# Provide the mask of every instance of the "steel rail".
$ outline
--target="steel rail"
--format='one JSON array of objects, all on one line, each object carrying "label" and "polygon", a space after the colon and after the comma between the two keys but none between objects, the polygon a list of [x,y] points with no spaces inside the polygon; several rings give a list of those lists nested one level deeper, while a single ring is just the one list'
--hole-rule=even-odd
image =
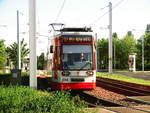
[{"label": "steel rail", "polygon": [[97,85],[104,84],[106,84],[105,88],[107,86],[114,88],[115,89],[117,89],[122,91],[126,91],[131,93],[132,94],[133,92],[133,95],[143,96],[150,95],[150,91],[148,90],[143,89],[139,88],[124,84],[120,83],[120,80],[119,82],[111,80],[107,79],[109,80],[105,79],[106,80],[101,79],[97,79]]}]

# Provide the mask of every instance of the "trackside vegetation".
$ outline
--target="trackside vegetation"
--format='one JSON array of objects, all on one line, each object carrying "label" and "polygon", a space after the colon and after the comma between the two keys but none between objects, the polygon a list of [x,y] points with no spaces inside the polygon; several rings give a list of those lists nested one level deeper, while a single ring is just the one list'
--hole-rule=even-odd
[{"label": "trackside vegetation", "polygon": [[101,73],[97,72],[97,77],[110,78],[111,79],[123,81],[134,83],[146,85],[149,85],[150,87],[150,81],[147,81],[142,79],[138,79],[131,77],[129,77],[121,75],[113,74],[109,74]]},{"label": "trackside vegetation", "polygon": [[[10,73],[0,73],[0,85],[7,85],[8,86],[12,84],[11,81],[12,83],[12,74]],[[28,86],[29,86],[29,73],[25,72],[22,72],[21,75],[21,85]]]},{"label": "trackside vegetation", "polygon": [[69,93],[64,91],[56,91],[51,93],[39,91],[32,89],[28,87],[22,86],[10,86],[8,87],[1,85],[0,88],[1,89],[0,94],[0,113],[84,113],[83,108],[87,107],[86,106],[84,102],[79,99],[81,98],[77,97],[71,97]]}]

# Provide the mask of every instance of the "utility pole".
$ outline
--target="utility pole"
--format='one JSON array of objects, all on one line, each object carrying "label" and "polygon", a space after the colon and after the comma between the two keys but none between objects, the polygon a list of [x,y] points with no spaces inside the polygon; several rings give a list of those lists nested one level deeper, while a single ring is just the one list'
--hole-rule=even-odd
[{"label": "utility pole", "polygon": [[37,89],[37,79],[36,75],[37,65],[36,48],[36,0],[29,0],[29,41],[30,57],[30,87],[33,88]]},{"label": "utility pole", "polygon": [[108,69],[109,73],[112,73],[112,4],[113,3],[109,2],[109,71]]},{"label": "utility pole", "polygon": [[142,70],[144,73],[144,34],[142,37]]},{"label": "utility pole", "polygon": [[17,57],[18,55],[17,60],[17,69],[20,70],[21,68],[21,56],[20,52],[21,54],[20,49],[20,45],[19,32],[19,11],[17,9],[17,45],[18,43],[17,52]]},{"label": "utility pole", "polygon": [[[145,35],[143,35],[141,36],[142,44],[142,70],[144,73],[145,68],[144,70],[144,61],[145,63],[144,58],[144,39]],[[142,30],[132,29],[132,31],[139,31],[137,32],[142,31],[144,30]]]},{"label": "utility pole", "polygon": [[115,71],[116,67],[116,43],[114,39],[114,51],[113,49],[114,53],[114,60],[113,58],[114,62],[113,64],[114,66],[113,70],[114,69]]}]

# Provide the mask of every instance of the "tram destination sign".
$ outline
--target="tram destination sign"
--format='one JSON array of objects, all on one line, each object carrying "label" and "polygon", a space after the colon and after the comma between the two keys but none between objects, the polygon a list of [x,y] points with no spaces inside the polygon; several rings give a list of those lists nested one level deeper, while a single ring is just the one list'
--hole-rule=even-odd
[{"label": "tram destination sign", "polygon": [[68,43],[81,42],[79,43],[88,42],[92,42],[92,36],[88,35],[70,35],[66,36],[62,36],[62,41],[65,43],[70,42]]}]

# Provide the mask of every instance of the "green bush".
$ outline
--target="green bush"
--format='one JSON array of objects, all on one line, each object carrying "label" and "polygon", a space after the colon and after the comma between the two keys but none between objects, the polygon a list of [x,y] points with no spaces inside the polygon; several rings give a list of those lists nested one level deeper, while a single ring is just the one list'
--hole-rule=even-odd
[{"label": "green bush", "polygon": [[24,76],[29,76],[31,74],[28,72],[21,72],[21,76],[23,77]]},{"label": "green bush", "polygon": [[8,85],[6,86],[10,85],[11,81],[11,74],[8,74],[0,73],[0,85]]},{"label": "green bush", "polygon": [[40,92],[30,88],[24,86],[20,87],[14,86],[16,87],[10,86],[8,87],[4,86],[0,86],[1,91],[0,94],[0,113],[39,113],[83,113],[83,107],[85,107],[85,103],[79,100],[77,101],[79,102],[75,102],[76,98],[70,96],[69,94],[70,93],[57,91],[50,94],[51,93],[44,92]]},{"label": "green bush", "polygon": [[[0,85],[7,85],[5,86],[14,85],[18,84],[16,82],[18,81],[13,78],[12,77],[11,73],[8,74],[0,73]],[[17,82],[21,84],[19,85],[28,86],[29,86],[29,73],[27,72],[22,72],[21,75],[21,82]],[[37,78],[38,89],[47,89],[48,87],[48,83],[46,78]]]},{"label": "green bush", "polygon": [[[12,81],[12,77],[11,73],[7,74],[3,73],[0,73],[0,85],[8,85],[6,86],[13,84]],[[21,73],[21,85],[28,86],[29,86],[29,73],[23,73],[25,72]]]},{"label": "green bush", "polygon": [[29,72],[22,72],[21,75],[21,85],[25,86],[29,86]]}]

